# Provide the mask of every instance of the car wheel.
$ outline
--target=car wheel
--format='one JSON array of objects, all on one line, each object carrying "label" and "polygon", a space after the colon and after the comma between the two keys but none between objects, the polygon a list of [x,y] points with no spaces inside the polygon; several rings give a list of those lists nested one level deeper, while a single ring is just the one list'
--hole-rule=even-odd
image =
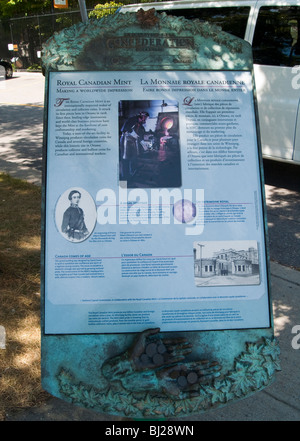
[{"label": "car wheel", "polygon": [[5,73],[6,79],[8,79],[12,78],[13,74],[13,71],[11,67],[6,67],[6,75]]}]

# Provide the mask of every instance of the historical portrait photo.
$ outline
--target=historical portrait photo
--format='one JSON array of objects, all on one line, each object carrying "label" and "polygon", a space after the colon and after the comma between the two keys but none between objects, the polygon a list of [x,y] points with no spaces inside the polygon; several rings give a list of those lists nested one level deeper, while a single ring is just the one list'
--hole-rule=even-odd
[{"label": "historical portrait photo", "polygon": [[94,230],[96,221],[96,207],[94,201],[88,192],[83,189],[74,187],[67,190],[60,196],[57,202],[55,212],[55,221],[57,229],[65,239],[71,242],[81,242],[87,239]]},{"label": "historical portrait photo", "polygon": [[178,102],[170,100],[128,101],[119,101],[119,180],[127,182],[127,188],[157,188],[162,187],[166,188],[181,187],[181,168],[180,147]]}]

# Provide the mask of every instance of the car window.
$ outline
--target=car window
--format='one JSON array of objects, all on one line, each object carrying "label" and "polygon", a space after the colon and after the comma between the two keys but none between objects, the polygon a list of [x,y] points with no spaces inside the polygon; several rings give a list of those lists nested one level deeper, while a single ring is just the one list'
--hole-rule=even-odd
[{"label": "car window", "polygon": [[299,36],[300,30],[300,6],[295,6],[281,7],[268,6],[260,8],[253,40],[253,55],[254,63],[259,64],[282,66],[292,66],[300,64],[300,40]]},{"label": "car window", "polygon": [[170,15],[177,16],[182,16],[188,19],[198,19],[201,21],[207,21],[216,25],[222,28],[222,30],[238,37],[244,38],[249,14],[250,10],[250,7],[247,6],[243,7],[232,7],[210,8],[202,8],[180,9],[171,9],[165,12]]}]

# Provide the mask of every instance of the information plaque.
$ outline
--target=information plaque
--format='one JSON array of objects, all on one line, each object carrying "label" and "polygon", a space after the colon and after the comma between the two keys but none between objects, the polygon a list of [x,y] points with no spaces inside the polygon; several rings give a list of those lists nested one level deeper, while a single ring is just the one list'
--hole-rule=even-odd
[{"label": "information plaque", "polygon": [[251,395],[272,383],[279,367],[279,347],[273,331],[259,126],[256,111],[252,50],[248,43],[210,24],[140,9],[137,13],[116,14],[78,24],[53,35],[43,46],[43,65],[46,76],[44,150],[42,247],[42,305],[41,366],[43,388],[56,397],[103,413],[138,419],[179,418],[207,411]]},{"label": "information plaque", "polygon": [[262,328],[270,328],[270,317],[262,191],[251,71],[202,71],[70,71],[49,73],[45,247],[45,334],[74,334],[136,332],[149,328],[160,328],[162,332]]}]

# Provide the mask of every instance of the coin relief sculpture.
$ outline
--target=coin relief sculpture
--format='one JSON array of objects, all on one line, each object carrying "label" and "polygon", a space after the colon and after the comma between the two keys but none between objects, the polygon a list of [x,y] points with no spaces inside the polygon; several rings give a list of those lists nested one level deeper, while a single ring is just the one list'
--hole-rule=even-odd
[{"label": "coin relief sculpture", "polygon": [[125,389],[132,390],[141,390],[158,391],[170,396],[181,397],[188,396],[198,391],[199,384],[207,382],[219,375],[218,373],[221,368],[217,362],[205,360],[185,362],[187,355],[191,354],[192,350],[192,345],[187,342],[186,338],[177,338],[164,339],[159,336],[159,329],[150,329],[140,333],[131,347],[123,354],[105,362],[102,367],[102,373],[108,379],[112,379],[120,381]]}]

